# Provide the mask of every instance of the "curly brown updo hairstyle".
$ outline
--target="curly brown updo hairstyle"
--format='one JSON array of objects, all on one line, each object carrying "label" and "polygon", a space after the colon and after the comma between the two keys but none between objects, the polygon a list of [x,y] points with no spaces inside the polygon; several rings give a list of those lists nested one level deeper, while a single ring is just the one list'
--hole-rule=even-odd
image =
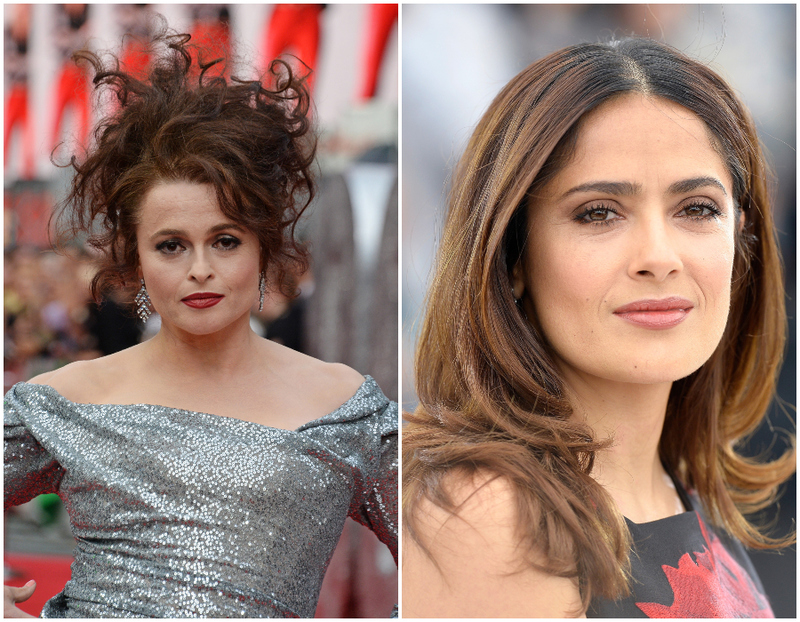
[{"label": "curly brown updo hairstyle", "polygon": [[147,192],[158,183],[183,181],[213,185],[222,214],[258,236],[261,254],[261,269],[267,271],[271,283],[285,295],[294,296],[294,276],[307,267],[307,251],[295,238],[295,225],[315,194],[311,171],[316,145],[309,113],[310,99],[302,77],[297,76],[285,61],[273,60],[264,82],[225,77],[227,59],[203,60],[203,52],[190,44],[189,34],[176,34],[163,27],[151,42],[151,65],[144,78],[125,71],[114,55],[100,55],[84,50],[73,55],[74,62],[87,62],[94,70],[93,84],[98,98],[110,95],[112,112],[98,123],[93,133],[94,143],[83,161],[72,155],[69,165],[76,170],[69,194],[56,215],[59,244],[80,234],[88,235],[87,244],[101,253],[100,266],[92,282],[92,294],[97,300],[114,290],[138,288],[138,251],[136,235],[140,205]]}]

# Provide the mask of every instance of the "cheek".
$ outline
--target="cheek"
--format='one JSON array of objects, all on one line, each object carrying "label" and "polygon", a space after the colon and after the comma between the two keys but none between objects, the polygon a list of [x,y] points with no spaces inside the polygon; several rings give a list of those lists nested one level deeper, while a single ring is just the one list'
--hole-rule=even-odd
[{"label": "cheek", "polygon": [[259,278],[259,259],[258,255],[247,253],[243,253],[235,258],[230,258],[223,262],[220,262],[217,276],[233,295],[237,295],[249,301],[253,294],[253,290],[258,286]]},{"label": "cheek", "polygon": [[613,249],[606,247],[589,248],[569,240],[561,240],[553,236],[548,239],[538,240],[528,253],[527,264],[528,284],[536,313],[545,328],[551,323],[560,324],[596,315],[617,265],[613,255]]},{"label": "cheek", "polygon": [[153,299],[162,300],[166,298],[172,298],[186,276],[187,268],[186,263],[177,257],[167,257],[154,252],[139,252],[139,277],[144,279],[148,291]]},{"label": "cheek", "polygon": [[259,273],[260,259],[258,255],[248,253],[247,257],[243,257],[237,262],[236,271],[236,278],[248,284],[254,278],[258,278]]},{"label": "cheek", "polygon": [[141,265],[142,275],[145,281],[148,292],[153,300],[159,301],[165,298],[170,298],[175,292],[178,286],[180,278],[174,269],[171,270],[162,263],[150,261],[144,261]]},{"label": "cheek", "polygon": [[734,246],[732,241],[722,239],[703,246],[699,246],[693,255],[691,270],[709,311],[716,313],[726,320],[730,302],[734,256]]},{"label": "cheek", "polygon": [[569,239],[563,239],[548,235],[548,239],[531,240],[536,246],[531,246],[526,258],[527,285],[529,293],[526,302],[529,319],[536,318],[545,340],[560,360],[568,362],[573,367],[586,367],[585,362],[606,350],[602,347],[603,332],[601,318],[601,309],[618,267],[611,249],[607,247],[580,245]]}]

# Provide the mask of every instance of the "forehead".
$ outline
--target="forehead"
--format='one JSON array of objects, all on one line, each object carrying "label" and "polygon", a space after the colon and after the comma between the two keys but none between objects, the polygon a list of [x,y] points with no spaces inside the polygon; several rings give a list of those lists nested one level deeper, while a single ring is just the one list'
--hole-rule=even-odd
[{"label": "forehead", "polygon": [[146,194],[140,206],[139,221],[141,227],[161,227],[171,224],[179,224],[184,228],[191,225],[206,225],[209,221],[219,222],[227,219],[219,208],[214,187],[209,184],[204,184],[182,181],[162,181],[153,186]]},{"label": "forehead", "polygon": [[629,93],[611,100],[589,113],[580,121],[573,156],[553,181],[558,187],[588,180],[628,181],[651,186],[668,185],[686,177],[711,176],[719,178],[732,197],[732,178],[725,163],[716,148],[709,129],[697,115],[676,103],[661,98],[634,93]]}]

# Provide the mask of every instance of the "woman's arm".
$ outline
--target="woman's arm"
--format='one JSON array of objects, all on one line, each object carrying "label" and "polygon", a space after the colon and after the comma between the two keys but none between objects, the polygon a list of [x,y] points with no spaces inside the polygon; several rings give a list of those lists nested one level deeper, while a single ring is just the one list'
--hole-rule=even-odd
[{"label": "woman's arm", "polygon": [[41,494],[56,492],[64,472],[62,468],[49,452],[40,444],[26,423],[30,412],[26,398],[17,390],[18,385],[8,391],[4,400],[4,509],[24,503]]},{"label": "woman's arm", "polygon": [[379,434],[374,451],[377,456],[373,463],[373,471],[370,475],[354,511],[350,512],[350,517],[371,529],[375,534],[390,550],[396,563],[398,558],[398,436],[397,432],[398,406],[396,402],[388,402],[379,414],[375,414]]},{"label": "woman's arm", "polygon": [[491,480],[476,477],[452,482],[452,495],[457,507],[461,504],[456,516],[427,501],[421,502],[415,509],[417,534],[428,549],[429,555],[406,533],[403,539],[402,617],[583,617],[579,591],[575,581],[546,574],[533,568],[525,546],[521,546],[516,527],[516,499],[510,485],[499,477]]},{"label": "woman's arm", "polygon": [[[6,395],[4,401],[4,506],[6,510],[10,507],[24,503],[40,494],[56,492],[64,472],[61,466],[37,440],[26,423],[30,414],[25,398],[13,387]],[[16,607],[16,603],[25,601],[32,595],[36,586],[33,581],[29,581],[25,586],[19,587],[4,586],[4,617],[33,617]]]}]

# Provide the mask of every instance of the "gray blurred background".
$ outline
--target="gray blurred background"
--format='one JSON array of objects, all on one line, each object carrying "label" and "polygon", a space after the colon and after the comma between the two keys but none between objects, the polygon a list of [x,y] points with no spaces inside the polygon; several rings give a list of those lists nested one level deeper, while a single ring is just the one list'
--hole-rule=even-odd
[{"label": "gray blurred background", "polygon": [[[450,173],[480,116],[500,89],[516,74],[539,57],[569,45],[634,34],[665,42],[712,67],[734,87],[754,115],[760,138],[770,156],[778,180],[774,211],[785,265],[790,336],[778,392],[785,406],[775,404],[766,422],[746,446],[749,453],[781,452],[783,441],[773,443],[776,427],[794,432],[794,406],[796,402],[796,328],[795,323],[796,251],[796,9],[795,5],[667,5],[605,5],[403,5],[402,54],[402,325],[402,402],[407,411],[417,405],[413,383],[413,350],[429,275],[441,229]],[[796,617],[796,564],[794,547],[780,553],[751,553],[777,617]],[[775,533],[783,534],[794,528],[796,509],[796,480],[790,480],[779,506],[762,516],[763,522],[775,521]]]}]

